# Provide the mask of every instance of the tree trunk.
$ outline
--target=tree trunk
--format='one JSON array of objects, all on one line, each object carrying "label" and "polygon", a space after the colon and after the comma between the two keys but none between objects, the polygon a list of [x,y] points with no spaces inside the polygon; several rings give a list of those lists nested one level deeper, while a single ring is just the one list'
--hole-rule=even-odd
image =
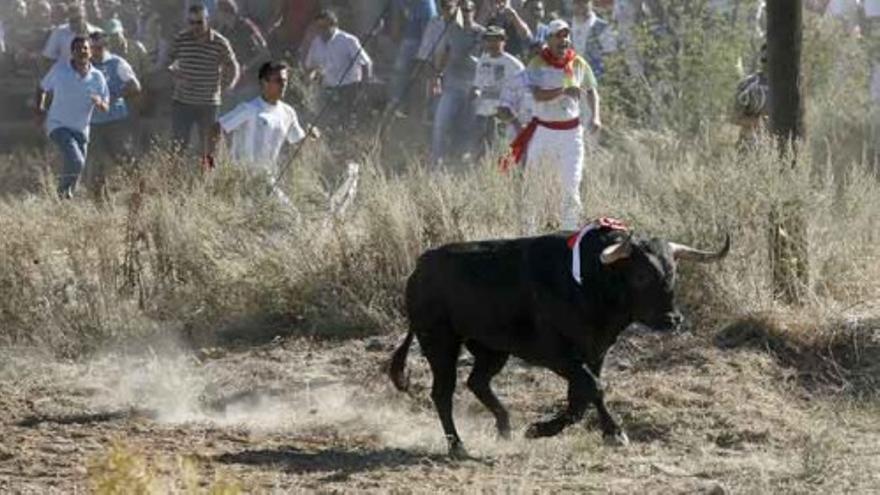
[{"label": "tree trunk", "polygon": [[[800,85],[801,77],[802,17],[803,9],[802,0],[772,0],[767,3],[767,73],[770,91],[769,100],[770,130],[777,139],[782,166],[797,166],[799,140],[804,136],[803,103]],[[801,302],[804,289],[808,287],[807,231],[803,205],[799,200],[784,202],[773,209],[770,218],[770,256],[775,294],[789,303]]]}]

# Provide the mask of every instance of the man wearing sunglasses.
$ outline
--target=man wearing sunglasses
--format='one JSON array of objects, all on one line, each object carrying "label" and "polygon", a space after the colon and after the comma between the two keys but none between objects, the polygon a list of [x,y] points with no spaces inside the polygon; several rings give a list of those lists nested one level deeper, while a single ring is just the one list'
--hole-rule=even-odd
[{"label": "man wearing sunglasses", "polygon": [[[278,160],[284,143],[292,145],[297,143],[307,136],[300,123],[296,111],[288,104],[283,101],[289,77],[289,67],[282,62],[266,62],[259,69],[259,80],[261,95],[249,101],[241,103],[232,110],[221,117],[212,127],[211,140],[211,149],[215,148],[221,132],[231,134],[231,155],[235,164],[246,168],[258,176],[263,177],[282,203],[290,204],[289,200],[280,189],[273,185],[278,172]],[[318,129],[312,128],[310,134],[314,138],[319,137]]]},{"label": "man wearing sunglasses", "polygon": [[186,149],[189,143],[189,138],[192,128],[196,127],[200,137],[200,156],[209,156],[209,135],[211,127],[217,119],[221,102],[221,94],[224,89],[228,90],[235,86],[239,77],[240,69],[234,53],[228,40],[219,33],[208,26],[207,9],[200,4],[189,8],[187,17],[189,28],[178,34],[173,43],[170,56],[171,65],[169,69],[174,79],[174,87],[172,109],[172,138],[176,146]]}]

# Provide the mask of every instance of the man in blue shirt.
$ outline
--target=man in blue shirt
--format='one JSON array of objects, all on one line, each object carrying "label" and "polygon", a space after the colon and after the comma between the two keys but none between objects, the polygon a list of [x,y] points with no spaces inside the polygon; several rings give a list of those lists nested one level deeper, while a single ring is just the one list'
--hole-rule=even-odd
[{"label": "man in blue shirt", "polygon": [[106,177],[110,171],[109,165],[132,157],[135,130],[129,111],[129,101],[140,94],[141,86],[130,64],[123,58],[110,52],[106,45],[106,37],[102,31],[90,34],[92,51],[91,64],[103,74],[109,90],[109,108],[107,112],[93,114],[91,121],[92,127],[93,158],[90,170],[86,172],[96,196],[101,197]]},{"label": "man in blue shirt", "polygon": [[57,62],[41,81],[36,97],[36,109],[38,121],[45,124],[47,134],[57,146],[63,158],[63,167],[59,178],[58,193],[63,198],[71,199],[86,161],[90,121],[94,108],[105,113],[109,108],[109,90],[105,79],[101,72],[90,64],[91,46],[88,37],[77,36],[71,42],[71,60]]}]

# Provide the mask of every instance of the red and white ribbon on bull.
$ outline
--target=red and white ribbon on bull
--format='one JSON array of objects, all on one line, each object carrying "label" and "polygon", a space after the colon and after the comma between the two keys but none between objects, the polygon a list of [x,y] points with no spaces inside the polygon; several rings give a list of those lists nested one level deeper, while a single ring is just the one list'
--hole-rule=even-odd
[{"label": "red and white ribbon on bull", "polygon": [[575,281],[578,285],[582,285],[580,252],[579,248],[582,238],[588,233],[594,230],[604,228],[612,230],[627,231],[628,229],[627,225],[621,221],[616,219],[605,217],[601,217],[586,225],[574,235],[567,240],[567,245],[572,251],[572,275]]}]

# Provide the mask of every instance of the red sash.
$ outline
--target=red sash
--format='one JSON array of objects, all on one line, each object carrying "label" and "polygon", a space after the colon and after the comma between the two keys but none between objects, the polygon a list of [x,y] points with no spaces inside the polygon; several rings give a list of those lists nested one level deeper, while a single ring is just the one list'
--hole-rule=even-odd
[{"label": "red sash", "polygon": [[502,158],[501,163],[501,169],[504,173],[512,166],[517,163],[521,162],[525,155],[529,143],[532,139],[539,125],[552,130],[569,130],[577,128],[580,124],[580,120],[577,118],[566,121],[544,121],[534,118],[522,129],[510,145],[510,153]]}]

